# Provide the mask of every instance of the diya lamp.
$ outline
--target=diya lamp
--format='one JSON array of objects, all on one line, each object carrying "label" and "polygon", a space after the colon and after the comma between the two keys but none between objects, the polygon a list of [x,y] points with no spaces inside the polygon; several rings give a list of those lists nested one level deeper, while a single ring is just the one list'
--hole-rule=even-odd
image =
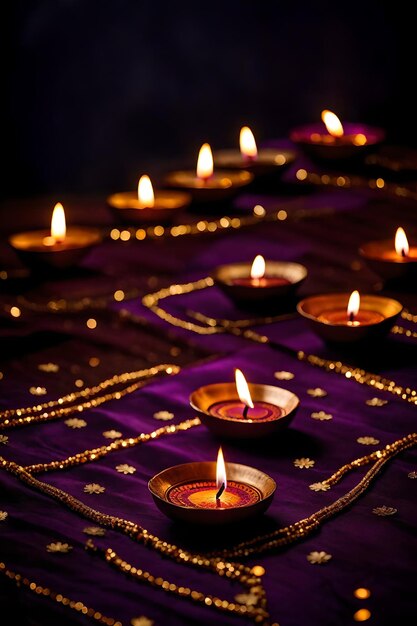
[{"label": "diya lamp", "polygon": [[225,200],[235,195],[240,188],[249,184],[253,179],[253,174],[245,169],[238,170],[234,169],[215,169],[210,145],[206,142],[200,149],[198,158],[196,171],[186,170],[174,171],[168,174],[165,178],[165,182],[169,187],[178,188],[185,190],[191,194],[195,202],[205,202]]},{"label": "diya lamp", "polygon": [[388,333],[403,308],[401,303],[391,298],[374,295],[364,295],[360,296],[358,291],[354,291],[350,295],[346,293],[320,295],[307,298],[298,303],[297,310],[310,324],[313,331],[327,342],[349,342],[367,341],[379,339]]},{"label": "diya lamp", "polygon": [[171,190],[158,190],[154,192],[153,186],[149,176],[143,175],[139,180],[137,192],[133,191],[116,193],[108,197],[107,202],[110,206],[124,223],[136,224],[146,222],[168,222],[172,221],[176,214],[188,206],[191,201],[191,196],[189,193]]},{"label": "diya lamp", "polygon": [[213,277],[215,283],[222,289],[225,294],[235,301],[242,304],[255,303],[271,304],[276,300],[286,296],[293,295],[307,276],[307,269],[302,265],[297,263],[278,261],[265,261],[263,256],[257,255],[252,263],[236,263],[219,266],[214,270]]},{"label": "diya lamp", "polygon": [[297,127],[290,132],[290,139],[312,157],[325,160],[343,160],[358,156],[362,156],[381,143],[385,138],[385,133],[382,129],[363,124],[349,123],[342,123],[336,114],[328,110],[323,110],[321,114],[322,124],[318,123]]},{"label": "diya lamp", "polygon": [[269,175],[283,170],[295,160],[295,152],[292,150],[268,148],[264,148],[258,149],[254,135],[249,127],[245,126],[240,129],[239,146],[241,150],[226,150],[216,151],[215,156],[216,162],[218,166],[234,169],[244,169],[253,173],[255,177]]},{"label": "diya lamp", "polygon": [[275,386],[260,384],[248,384],[242,372],[236,368],[235,373],[235,383],[219,383],[211,384],[201,387],[192,393],[190,397],[190,403],[193,409],[197,411],[202,422],[211,432],[218,436],[228,438],[248,438],[252,439],[268,436],[289,425],[295,415],[299,405],[299,398],[290,391]]},{"label": "diya lamp", "polygon": [[172,519],[197,524],[219,525],[239,522],[264,512],[271,504],[276,487],[276,483],[271,477],[255,468],[235,463],[225,463],[221,447],[218,452],[217,462],[195,462],[169,467],[153,477],[148,483],[148,487],[157,506],[163,513]]},{"label": "diya lamp", "polygon": [[76,226],[66,227],[65,211],[61,203],[57,203],[53,209],[50,231],[42,230],[17,233],[8,238],[10,244],[25,264],[30,268],[39,269],[45,268],[66,269],[75,265],[84,257],[91,248],[101,242],[102,238],[99,229],[83,226]]},{"label": "diya lamp", "polygon": [[372,241],[362,245],[359,251],[361,255],[372,270],[373,270],[385,280],[401,280],[409,278],[415,278],[417,274],[417,246],[410,247],[408,241],[406,234],[403,228],[399,227],[396,232],[395,239],[391,240]]}]

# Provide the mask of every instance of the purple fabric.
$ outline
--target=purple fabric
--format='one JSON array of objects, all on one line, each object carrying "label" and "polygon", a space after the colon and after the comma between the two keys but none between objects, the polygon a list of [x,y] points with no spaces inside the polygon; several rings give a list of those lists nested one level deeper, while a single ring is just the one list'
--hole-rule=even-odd
[{"label": "purple fabric", "polygon": [[[24,406],[53,398],[74,388],[75,378],[92,384],[116,372],[138,369],[157,362],[180,362],[185,366],[178,376],[159,379],[136,393],[79,415],[88,422],[86,428],[68,429],[63,420],[2,432],[10,437],[7,445],[0,444],[0,454],[23,465],[63,458],[80,451],[107,443],[102,433],[113,428],[128,436],[149,432],[167,423],[154,420],[154,413],[165,409],[174,413],[173,424],[194,416],[188,402],[189,394],[202,384],[233,380],[233,368],[240,367],[251,382],[273,384],[290,389],[299,396],[302,404],[290,428],[268,441],[224,443],[225,460],[255,466],[274,477],[279,488],[267,515],[238,528],[207,531],[186,529],[167,520],[156,508],[146,487],[149,478],[166,467],[189,461],[215,459],[219,443],[203,426],[110,455],[96,462],[60,472],[40,475],[40,479],[61,488],[100,511],[134,520],[161,538],[194,550],[216,549],[296,521],[326,505],[355,485],[364,470],[354,471],[328,492],[312,492],[308,486],[327,477],[340,466],[415,430],[415,406],[302,363],[286,353],[230,336],[199,336],[167,325],[135,300],[114,305],[108,310],[59,316],[24,313],[19,320],[3,322],[0,393],[2,408]],[[267,208],[287,208],[288,220],[230,233],[173,240],[104,244],[85,259],[84,272],[41,286],[13,282],[14,293],[25,291],[26,295],[104,293],[126,284],[136,285],[145,293],[163,285],[207,276],[217,264],[251,259],[259,252],[268,258],[298,261],[308,266],[309,274],[298,295],[357,288],[364,292],[379,288],[379,279],[366,268],[352,269],[360,242],[391,235],[400,221],[405,228],[415,225],[414,208],[370,199],[367,192],[329,191],[298,196],[270,196],[262,201]],[[413,624],[416,619],[415,590],[417,483],[407,473],[417,470],[417,452],[411,449],[392,461],[362,498],[307,539],[285,550],[249,560],[266,568],[264,579],[272,621],[284,626],[353,624],[353,613],[364,606],[372,611],[371,624]],[[85,527],[94,525],[1,471],[0,509],[10,514],[0,525],[1,560],[31,579],[128,625],[133,617],[144,615],[158,624],[237,624],[245,621],[131,581],[85,550]],[[259,328],[277,342],[296,349],[359,364],[407,385],[416,386],[415,340],[393,337],[370,353],[331,350],[312,334],[301,318]],[[232,600],[243,588],[209,574],[178,565],[110,530],[105,537],[92,538],[99,546],[111,546],[133,564],[179,585],[184,585]],[[0,579],[1,607],[14,611],[14,623],[21,625],[88,624],[90,619]],[[224,318],[246,317],[251,314],[237,309],[216,287],[192,294],[169,299],[164,304],[169,311],[183,318],[189,309]],[[116,312],[124,307],[150,322],[142,327],[120,322]],[[333,555],[326,565],[311,565],[305,557],[316,549]],[[45,545],[61,540],[74,546],[70,554],[49,554]],[[416,293],[391,292],[412,310],[417,310]],[[99,483],[107,488],[103,495],[84,494],[85,483]],[[396,515],[380,518],[371,511],[382,505],[396,507]],[[312,469],[297,469],[292,461],[305,456],[316,461]],[[41,373],[36,365],[49,362],[59,363],[59,373]],[[358,587],[369,588],[372,595],[368,601],[357,600],[352,593]],[[124,462],[137,468],[134,475],[117,474],[115,466]],[[308,217],[309,210],[324,206],[333,210],[324,217]],[[37,398],[27,393],[30,386],[45,386],[48,394]],[[312,419],[310,413],[322,410],[334,416],[329,422]],[[294,372],[294,379],[277,381],[273,373],[279,370]],[[383,407],[367,406],[366,401],[376,395],[389,402]],[[312,398],[306,390],[319,387],[328,391],[325,398]],[[381,443],[365,447],[356,441],[360,437],[373,436]],[[14,296],[6,280],[1,303],[11,302]],[[97,331],[86,330],[85,321],[89,316],[98,319]],[[240,197],[238,206],[249,207],[257,197]],[[292,219],[292,212],[301,208],[308,213],[301,219]],[[88,366],[91,355],[101,359],[98,368]],[[181,351],[170,354],[173,345]]]}]

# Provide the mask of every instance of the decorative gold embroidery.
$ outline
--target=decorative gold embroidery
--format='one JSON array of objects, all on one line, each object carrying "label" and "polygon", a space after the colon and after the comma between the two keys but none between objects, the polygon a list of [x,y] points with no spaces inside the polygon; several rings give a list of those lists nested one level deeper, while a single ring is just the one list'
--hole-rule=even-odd
[{"label": "decorative gold embroidery", "polygon": [[1,435],[0,433],[0,444],[7,444],[9,440],[9,437],[5,435]]},{"label": "decorative gold embroidery", "polygon": [[380,443],[381,442],[377,439],[371,436],[365,436],[357,438],[357,442],[363,445],[376,445]]},{"label": "decorative gold embroidery", "polygon": [[46,388],[44,387],[37,386],[33,386],[29,388],[29,391],[32,395],[39,396],[45,395],[47,392]]},{"label": "decorative gold embroidery", "polygon": [[69,427],[75,429],[82,428],[86,426],[87,426],[87,422],[85,420],[77,418],[71,418],[66,420],[65,419],[65,424]]},{"label": "decorative gold embroidery", "polygon": [[327,391],[323,390],[325,389],[320,388],[316,387],[318,388],[308,389],[307,390],[307,394],[312,397],[324,397],[328,395]]},{"label": "decorative gold embroidery", "polygon": [[294,378],[295,376],[292,372],[286,371],[277,371],[275,372],[274,373],[274,377],[279,380],[290,380]]},{"label": "decorative gold embroidery", "polygon": [[122,433],[118,432],[120,431],[112,430],[107,431],[103,432],[103,436],[108,439],[114,439],[122,437]]},{"label": "decorative gold embroidery", "polygon": [[369,406],[377,407],[381,407],[387,404],[389,402],[388,401],[377,397],[373,397],[373,398],[366,400],[366,404]]},{"label": "decorative gold embroidery", "polygon": [[154,622],[154,621],[150,619],[145,616],[139,616],[141,617],[136,617],[132,618],[131,622],[131,626],[153,626]]},{"label": "decorative gold embroidery", "polygon": [[134,474],[136,472],[136,468],[127,464],[119,464],[121,465],[117,465],[115,469],[120,473],[122,473],[126,475],[130,474]]},{"label": "decorative gold embroidery", "polygon": [[397,509],[393,507],[388,507],[384,505],[383,506],[377,507],[372,510],[372,511],[375,515],[382,516],[389,516],[393,515],[397,513]]},{"label": "decorative gold embroidery", "polygon": [[50,363],[39,364],[38,366],[38,370],[48,373],[55,373],[59,371],[59,367],[56,363],[48,362]]},{"label": "decorative gold embroidery", "polygon": [[326,421],[331,420],[333,419],[333,415],[325,412],[326,411],[321,410],[321,411],[311,413],[311,418],[316,419],[314,420]]},{"label": "decorative gold embroidery", "polygon": [[5,511],[1,511],[0,509],[0,521],[4,521],[8,517],[8,513]]},{"label": "decorative gold embroidery", "polygon": [[103,536],[106,534],[106,530],[104,528],[100,527],[93,526],[91,527],[87,527],[83,529],[83,532],[88,535],[93,536]]},{"label": "decorative gold embroidery", "polygon": [[56,541],[58,542],[53,542],[47,545],[46,548],[48,552],[55,553],[68,553],[71,549],[72,551],[72,546],[67,543],[62,543],[64,542]]},{"label": "decorative gold embroidery", "polygon": [[306,557],[308,561],[312,564],[324,564],[328,562],[332,557],[332,555],[327,553],[324,551],[312,551]]},{"label": "decorative gold embroidery", "polygon": [[175,417],[173,413],[166,410],[161,410],[155,413],[154,412],[153,417],[158,420],[167,421],[171,420]]},{"label": "decorative gold embroidery", "polygon": [[412,471],[408,473],[408,478],[413,479],[417,479],[417,471]]},{"label": "decorative gold embroidery", "polygon": [[247,606],[254,606],[258,603],[259,599],[259,596],[258,596],[253,593],[242,593],[235,595],[234,598],[239,604],[243,604]]},{"label": "decorative gold embroidery", "polygon": [[104,492],[105,492],[106,488],[96,483],[89,483],[91,484],[86,484],[84,487],[84,492],[90,494],[100,494]]},{"label": "decorative gold embroidery", "polygon": [[311,458],[297,458],[299,459],[295,459],[293,463],[295,467],[300,468],[310,468],[314,466],[315,465],[315,461],[310,459]]},{"label": "decorative gold embroidery", "polygon": [[318,492],[319,491],[326,491],[330,489],[330,485],[324,482],[318,482],[310,485],[309,486],[310,490]]}]

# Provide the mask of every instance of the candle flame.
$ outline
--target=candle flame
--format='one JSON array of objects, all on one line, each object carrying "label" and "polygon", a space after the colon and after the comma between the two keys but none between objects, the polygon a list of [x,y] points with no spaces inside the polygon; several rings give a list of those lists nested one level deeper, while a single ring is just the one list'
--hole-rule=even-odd
[{"label": "candle flame", "polygon": [[150,179],[148,175],[144,175],[140,177],[138,185],[138,197],[139,203],[141,208],[154,208],[154,193],[152,184]]},{"label": "candle flame", "polygon": [[66,234],[66,222],[64,209],[61,203],[57,203],[54,208],[52,216],[51,225],[51,238],[56,242],[61,242],[65,240]]},{"label": "candle flame", "polygon": [[397,254],[404,257],[408,256],[409,252],[409,246],[407,237],[405,232],[403,228],[399,227],[396,232],[395,239],[395,249]]},{"label": "candle flame", "polygon": [[235,369],[235,378],[237,391],[240,401],[248,407],[253,409],[254,405],[251,396],[248,385],[243,373],[240,369]]},{"label": "candle flame", "polygon": [[224,483],[224,490],[227,486],[227,479],[225,463],[221,446],[218,451],[217,461],[216,468],[216,486],[218,491]]},{"label": "candle flame", "polygon": [[203,180],[207,180],[212,176],[213,172],[213,158],[211,148],[208,143],[204,143],[200,149],[197,164],[197,177]]},{"label": "candle flame", "polygon": [[254,260],[251,267],[250,275],[252,279],[258,279],[258,280],[264,276],[265,272],[265,260],[263,256],[261,255],[257,255]]},{"label": "candle flame", "polygon": [[257,148],[256,142],[253,134],[250,128],[245,126],[240,129],[240,137],[239,141],[240,145],[240,149],[242,156],[252,158],[256,158],[258,153]]},{"label": "candle flame", "polygon": [[340,120],[337,115],[332,112],[328,110],[323,110],[321,114],[321,118],[327,129],[328,133],[334,137],[342,137],[344,134],[344,130]]},{"label": "candle flame", "polygon": [[356,315],[358,314],[360,306],[360,297],[359,292],[356,290],[351,293],[348,304],[347,309],[347,314],[349,321],[353,322]]}]

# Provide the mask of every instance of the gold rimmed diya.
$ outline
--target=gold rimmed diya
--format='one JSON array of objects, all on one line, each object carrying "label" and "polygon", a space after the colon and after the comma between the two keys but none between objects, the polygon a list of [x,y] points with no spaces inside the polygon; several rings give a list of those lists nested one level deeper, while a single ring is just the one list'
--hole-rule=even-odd
[{"label": "gold rimmed diya", "polygon": [[410,246],[408,240],[407,236],[403,228],[399,227],[396,232],[394,240],[371,241],[362,245],[359,250],[360,254],[365,260],[369,267],[385,280],[389,281],[409,279],[415,279],[417,275],[417,246]]}]

